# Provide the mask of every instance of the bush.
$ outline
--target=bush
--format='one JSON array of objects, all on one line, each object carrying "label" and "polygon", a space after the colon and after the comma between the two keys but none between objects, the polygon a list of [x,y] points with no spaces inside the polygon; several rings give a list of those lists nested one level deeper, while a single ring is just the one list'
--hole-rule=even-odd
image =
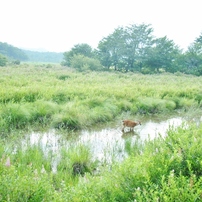
[{"label": "bush", "polygon": [[20,60],[14,60],[12,63],[16,65],[20,65]]},{"label": "bush", "polygon": [[90,70],[94,71],[98,71],[103,69],[102,65],[100,64],[99,60],[92,58],[86,57],[82,55],[74,55],[71,59],[70,65],[71,67],[76,69],[80,71]]}]

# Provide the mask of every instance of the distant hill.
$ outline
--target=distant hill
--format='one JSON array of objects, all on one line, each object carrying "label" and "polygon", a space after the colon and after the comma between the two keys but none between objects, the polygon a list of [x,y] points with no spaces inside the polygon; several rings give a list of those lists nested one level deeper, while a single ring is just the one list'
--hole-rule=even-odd
[{"label": "distant hill", "polygon": [[17,60],[24,61],[28,60],[28,56],[20,49],[11,45],[8,45],[10,44],[0,42],[0,54],[2,54],[12,60]]},{"label": "distant hill", "polygon": [[46,62],[61,63],[63,59],[63,53],[49,52],[43,52],[33,51],[27,50],[23,50],[23,51],[28,57],[28,61],[35,62]]},{"label": "distant hill", "polygon": [[0,42],[0,54],[2,54],[9,58],[11,60],[16,60],[34,62],[44,62],[57,63],[61,63],[63,59],[63,53],[49,52],[42,52],[26,50],[20,49],[9,44]]}]

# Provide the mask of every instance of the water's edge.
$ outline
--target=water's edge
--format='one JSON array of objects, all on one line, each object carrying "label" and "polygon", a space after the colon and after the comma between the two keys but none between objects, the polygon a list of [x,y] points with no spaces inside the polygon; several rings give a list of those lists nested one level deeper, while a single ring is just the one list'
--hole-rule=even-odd
[{"label": "water's edge", "polygon": [[[125,150],[125,143],[129,138],[131,142],[140,141],[151,140],[159,136],[159,133],[163,137],[167,135],[167,131],[171,128],[175,128],[182,125],[182,124],[186,124],[186,120],[181,117],[174,117],[163,121],[147,120],[141,125],[136,127],[133,132],[126,131],[123,133],[121,129],[122,127],[120,123],[113,124],[105,128],[94,129],[88,130],[87,129],[71,134],[71,138],[65,138],[69,136],[68,132],[65,134],[61,134],[54,130],[50,130],[46,132],[33,132],[25,136],[25,139],[21,140],[23,148],[25,148],[30,145],[39,145],[42,149],[45,155],[51,152],[54,157],[52,160],[52,170],[55,171],[57,170],[57,165],[60,160],[60,152],[62,147],[68,148],[73,145],[75,146],[79,144],[85,145],[89,147],[92,153],[93,159],[101,162],[105,162],[110,163],[114,160],[121,161],[127,157],[127,153]],[[200,119],[195,120],[196,124],[202,121],[202,117],[198,118]]]}]

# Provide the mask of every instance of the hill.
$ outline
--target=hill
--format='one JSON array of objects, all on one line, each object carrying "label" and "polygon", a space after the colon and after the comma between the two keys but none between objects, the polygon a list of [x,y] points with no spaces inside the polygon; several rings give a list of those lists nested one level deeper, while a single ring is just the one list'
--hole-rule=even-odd
[{"label": "hill", "polygon": [[1,54],[7,57],[12,60],[28,61],[26,60],[28,60],[28,56],[20,49],[11,45],[8,45],[10,44],[0,42],[0,54]]},{"label": "hill", "polygon": [[27,50],[23,50],[23,51],[28,57],[28,61],[33,62],[47,62],[60,63],[63,59],[63,53],[49,52],[43,52],[33,51]]},{"label": "hill", "polygon": [[7,43],[0,42],[0,54],[1,54],[5,56],[10,60],[16,60],[32,62],[43,62],[60,63],[63,59],[63,53],[49,52],[42,52],[26,50],[15,47]]}]

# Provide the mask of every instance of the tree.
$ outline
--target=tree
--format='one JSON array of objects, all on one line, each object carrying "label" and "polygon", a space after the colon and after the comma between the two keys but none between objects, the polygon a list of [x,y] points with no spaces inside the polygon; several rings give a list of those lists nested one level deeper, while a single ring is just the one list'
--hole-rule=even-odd
[{"label": "tree", "polygon": [[153,43],[153,38],[152,34],[153,30],[150,26],[151,25],[141,24],[139,25],[133,25],[126,27],[125,32],[125,41],[124,58],[126,62],[126,68],[127,72],[129,70],[135,71],[134,70],[140,71],[142,67],[142,65],[144,61],[147,56],[147,53],[149,49]]},{"label": "tree", "polygon": [[101,64],[109,69],[112,64],[111,54],[109,49],[108,42],[107,38],[103,38],[99,43],[98,45],[98,49],[96,50],[96,54],[101,63]]},{"label": "tree", "polygon": [[87,44],[78,44],[74,46],[70,51],[66,52],[62,55],[64,55],[64,60],[63,65],[67,66],[71,66],[71,60],[74,55],[82,55],[87,57],[92,58],[95,56],[92,47]]},{"label": "tree", "polygon": [[183,60],[184,66],[183,71],[186,73],[198,75],[202,75],[202,33],[188,48],[184,55],[184,62]]},{"label": "tree", "polygon": [[5,56],[1,54],[0,55],[0,66],[6,66],[6,64],[8,61],[6,57],[7,56]]},{"label": "tree", "polygon": [[115,28],[114,32],[107,37],[104,38],[99,42],[98,47],[98,56],[102,64],[103,65],[108,68],[113,67],[114,67],[115,70],[118,70],[120,68],[122,60],[123,53],[122,52],[124,48],[124,31],[122,27],[120,27],[116,29]]},{"label": "tree", "polygon": [[139,25],[133,25],[126,27],[120,27],[114,30],[114,32],[100,41],[98,47],[98,55],[100,60],[102,64],[108,68],[111,66],[113,66],[115,70],[122,70],[129,71],[139,70],[147,54],[147,50],[148,50],[152,43],[153,36],[152,35],[153,29],[148,25],[143,24]]},{"label": "tree", "polygon": [[147,60],[145,62],[145,66],[149,68],[150,70],[154,72],[155,71],[159,72],[159,69],[162,68],[167,71],[170,72],[174,72],[176,71],[175,67],[174,62],[181,52],[181,50],[176,46],[172,40],[169,40],[166,36],[164,37],[155,39],[153,42],[154,42],[153,46],[149,49],[148,54]]}]

